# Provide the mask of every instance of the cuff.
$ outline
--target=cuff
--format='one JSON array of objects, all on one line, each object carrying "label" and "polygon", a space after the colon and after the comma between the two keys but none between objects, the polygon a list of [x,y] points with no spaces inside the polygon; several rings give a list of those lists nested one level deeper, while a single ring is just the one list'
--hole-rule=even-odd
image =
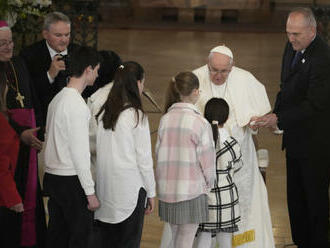
[{"label": "cuff", "polygon": [[7,192],[6,192],[7,197],[4,196],[3,198],[4,204],[7,208],[9,208],[23,202],[19,194],[16,189],[12,189]]},{"label": "cuff", "polygon": [[147,192],[147,198],[152,198],[156,196],[156,190],[154,189],[150,191],[149,189]]},{"label": "cuff", "polygon": [[95,193],[94,187],[89,187],[87,188],[83,188],[86,196],[90,195],[94,195]]},{"label": "cuff", "polygon": [[81,185],[85,193],[85,195],[91,195],[95,194],[94,183],[93,178],[92,180],[92,175],[90,170],[81,170],[83,171],[78,171],[78,173],[77,174]]},{"label": "cuff", "polygon": [[47,72],[47,76],[50,83],[51,85],[54,81],[53,77],[52,79],[51,76],[49,74],[48,70]]}]

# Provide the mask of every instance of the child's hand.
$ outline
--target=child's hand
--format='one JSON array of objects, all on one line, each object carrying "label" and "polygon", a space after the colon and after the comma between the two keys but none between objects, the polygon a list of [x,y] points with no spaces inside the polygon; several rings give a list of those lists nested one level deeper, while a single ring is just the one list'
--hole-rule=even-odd
[{"label": "child's hand", "polygon": [[89,195],[87,196],[88,204],[87,208],[91,211],[94,211],[99,208],[100,204],[95,194],[91,195]]},{"label": "child's hand", "polygon": [[155,205],[154,201],[154,198],[147,198],[147,206],[145,210],[145,214],[148,215],[152,213],[154,209],[154,203]]}]

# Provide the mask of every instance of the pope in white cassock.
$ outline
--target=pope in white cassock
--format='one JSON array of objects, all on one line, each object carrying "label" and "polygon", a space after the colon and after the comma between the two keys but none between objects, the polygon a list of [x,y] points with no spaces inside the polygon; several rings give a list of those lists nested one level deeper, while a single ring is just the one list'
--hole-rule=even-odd
[{"label": "pope in white cassock", "polygon": [[240,230],[234,233],[233,240],[233,246],[243,248],[247,247],[264,248],[271,248],[275,247],[273,237],[270,213],[268,203],[267,191],[263,180],[258,168],[258,162],[255,148],[252,137],[252,131],[248,126],[252,117],[257,116],[261,116],[269,112],[271,108],[265,88],[251,73],[233,65],[233,55],[230,49],[225,46],[219,46],[212,49],[210,52],[207,64],[193,71],[199,79],[201,92],[199,100],[196,104],[202,113],[204,112],[204,107],[207,101],[213,97],[224,98],[228,103],[230,107],[230,112],[228,120],[225,125],[225,127],[231,135],[239,141],[242,152],[242,158],[244,165],[240,171],[235,174],[235,181],[238,188],[241,220],[238,224]]}]

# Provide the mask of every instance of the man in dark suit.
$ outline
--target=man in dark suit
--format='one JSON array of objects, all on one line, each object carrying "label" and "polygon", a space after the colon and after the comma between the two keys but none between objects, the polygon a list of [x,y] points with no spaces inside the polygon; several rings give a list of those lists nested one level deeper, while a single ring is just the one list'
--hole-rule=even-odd
[{"label": "man in dark suit", "polygon": [[66,86],[67,80],[67,72],[64,58],[69,58],[70,53],[78,46],[70,43],[71,22],[69,18],[61,12],[52,12],[45,17],[42,34],[45,39],[37,42],[26,48],[21,51],[20,55],[25,61],[32,78],[32,82],[33,84],[40,102],[43,116],[44,126],[46,120],[48,105],[52,99],[62,88]]},{"label": "man in dark suit", "polygon": [[287,194],[289,214],[293,241],[300,248],[325,248],[329,247],[327,235],[329,221],[329,199],[328,195],[330,158],[329,154],[330,143],[329,130],[330,102],[330,53],[328,45],[316,34],[316,22],[311,9],[298,8],[289,13],[286,28],[288,40],[283,57],[282,66],[280,91],[277,96],[273,113],[266,115],[255,120],[258,125],[273,128],[277,127],[284,131],[282,148],[286,150],[287,172]]}]

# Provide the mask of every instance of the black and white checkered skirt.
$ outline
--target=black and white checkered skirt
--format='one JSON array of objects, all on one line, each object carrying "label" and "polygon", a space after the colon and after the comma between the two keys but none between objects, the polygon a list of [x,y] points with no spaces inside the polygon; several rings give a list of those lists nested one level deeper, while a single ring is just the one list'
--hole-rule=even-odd
[{"label": "black and white checkered skirt", "polygon": [[237,224],[240,220],[239,201],[237,189],[235,183],[231,183],[224,187],[214,187],[208,195],[208,201],[209,219],[207,222],[201,223],[199,227],[199,231],[211,232],[215,234],[215,233],[220,232],[234,232],[239,230]]}]

